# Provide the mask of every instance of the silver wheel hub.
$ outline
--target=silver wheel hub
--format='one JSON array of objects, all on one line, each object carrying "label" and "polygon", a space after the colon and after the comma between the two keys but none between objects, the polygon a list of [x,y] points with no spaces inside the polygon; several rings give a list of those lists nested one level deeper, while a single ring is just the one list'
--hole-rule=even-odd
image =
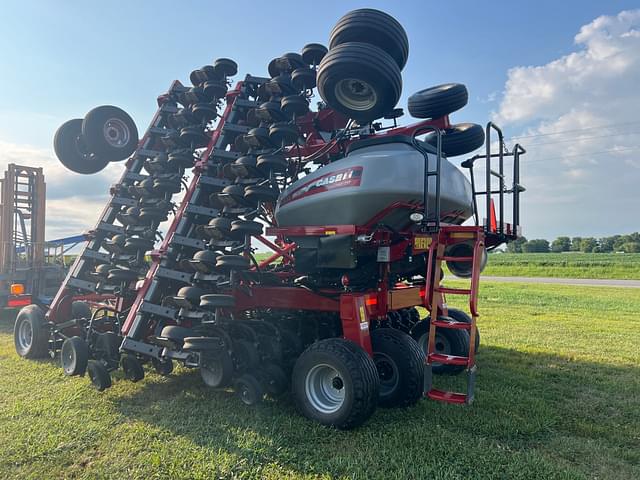
[{"label": "silver wheel hub", "polygon": [[63,365],[67,368],[71,366],[75,360],[75,352],[71,345],[66,346],[66,349],[64,345],[61,354]]},{"label": "silver wheel hub", "polygon": [[105,122],[103,129],[104,137],[106,141],[110,146],[117,147],[125,147],[129,142],[131,135],[128,126],[122,120],[115,118],[111,118]]},{"label": "silver wheel hub", "polygon": [[343,105],[351,110],[360,111],[366,111],[371,109],[377,102],[377,94],[370,84],[360,79],[347,78],[339,81],[336,85],[334,91],[337,100]]},{"label": "silver wheel hub", "polygon": [[340,373],[334,368],[327,364],[319,364],[310,369],[305,378],[305,392],[307,399],[313,408],[325,414],[330,414],[334,413],[340,409],[344,403],[345,399],[345,392],[344,381]]},{"label": "silver wheel hub", "polygon": [[24,351],[28,350],[31,346],[33,338],[33,331],[30,322],[24,321],[19,325],[18,336],[18,343],[21,350]]},{"label": "silver wheel hub", "polygon": [[[434,338],[435,344],[434,353],[450,355],[451,353],[451,347],[450,343],[446,337],[437,333],[437,330]],[[428,348],[429,334],[425,333],[419,338],[418,343],[427,356]],[[438,362],[433,362],[432,365],[435,366],[439,366],[442,364]]]},{"label": "silver wheel hub", "polygon": [[388,395],[395,391],[399,383],[399,372],[396,363],[386,354],[378,352],[374,352],[374,360],[380,381],[380,395]]},{"label": "silver wheel hub", "polygon": [[222,365],[220,361],[213,360],[209,360],[208,362],[200,367],[201,376],[203,380],[206,385],[211,387],[215,387],[219,386],[222,379],[223,373],[223,369]]}]

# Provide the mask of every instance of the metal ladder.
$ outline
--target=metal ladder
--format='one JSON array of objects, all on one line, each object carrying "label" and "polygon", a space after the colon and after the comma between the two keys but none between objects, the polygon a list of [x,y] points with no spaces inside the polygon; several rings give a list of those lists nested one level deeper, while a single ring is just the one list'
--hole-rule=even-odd
[{"label": "metal ladder", "polygon": [[[470,226],[448,226],[441,229],[437,237],[430,247],[425,300],[425,305],[431,312],[428,344],[425,373],[425,393],[428,398],[448,403],[469,404],[473,402],[476,373],[477,368],[475,362],[476,321],[479,315],[477,308],[478,291],[480,275],[480,265],[484,247],[484,234],[481,228]],[[433,388],[433,363],[464,366],[467,374],[467,386],[466,393],[451,392]],[[470,335],[468,356],[458,356],[435,353],[435,335],[438,328],[467,330]],[[472,274],[469,288],[449,288],[441,285],[442,261],[472,262]],[[469,308],[471,315],[471,323],[456,321],[447,316],[445,294],[454,295],[464,295],[469,297]],[[445,255],[445,248],[454,243],[471,240],[474,242],[473,255],[469,257],[450,257]]]}]

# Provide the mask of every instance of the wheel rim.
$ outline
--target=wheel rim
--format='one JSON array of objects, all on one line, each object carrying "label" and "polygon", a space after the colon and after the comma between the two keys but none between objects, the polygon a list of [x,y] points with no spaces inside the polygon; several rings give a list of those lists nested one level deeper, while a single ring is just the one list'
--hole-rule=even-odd
[{"label": "wheel rim", "polygon": [[75,353],[75,349],[71,346],[69,342],[64,342],[62,348],[61,355],[63,370],[67,373],[72,372],[74,368],[75,358],[76,357]]},{"label": "wheel rim", "polygon": [[223,373],[222,363],[219,361],[209,361],[206,365],[202,365],[200,369],[201,371],[201,376],[204,382],[208,386],[215,387],[220,385],[222,379]]},{"label": "wheel rim", "polygon": [[344,381],[341,375],[336,369],[329,365],[325,364],[321,364],[313,367],[307,374],[305,381],[305,393],[308,400],[315,409],[323,413],[328,414],[334,413],[340,409],[344,403],[345,399],[345,394]]},{"label": "wheel rim", "polygon": [[386,354],[378,352],[375,352],[373,358],[378,374],[380,381],[380,395],[383,396],[390,395],[397,388],[399,381],[399,371],[395,362]]},{"label": "wheel rim", "polygon": [[128,144],[131,137],[129,128],[122,120],[115,118],[111,118],[105,122],[103,130],[105,141],[111,146],[120,148]]},{"label": "wheel rim", "polygon": [[336,85],[334,91],[337,99],[342,105],[351,110],[360,111],[365,111],[369,110],[375,106],[377,102],[377,94],[370,84],[360,79],[348,78],[339,81]]},{"label": "wheel rim", "polygon": [[255,402],[255,398],[256,396],[254,391],[253,393],[253,390],[249,385],[243,384],[241,388],[240,394],[240,398],[243,403],[247,405],[253,405]]},{"label": "wheel rim", "polygon": [[[435,353],[448,355],[451,354],[451,345],[448,339],[444,336],[436,332],[435,337]],[[426,356],[428,352],[428,344],[429,336],[427,332],[420,337],[418,342]],[[432,365],[435,366],[441,366],[442,364],[438,362],[433,362]]]},{"label": "wheel rim", "polygon": [[30,322],[26,321],[22,321],[19,327],[17,341],[18,339],[18,345],[21,351],[27,351],[31,347],[33,336],[33,330]]}]

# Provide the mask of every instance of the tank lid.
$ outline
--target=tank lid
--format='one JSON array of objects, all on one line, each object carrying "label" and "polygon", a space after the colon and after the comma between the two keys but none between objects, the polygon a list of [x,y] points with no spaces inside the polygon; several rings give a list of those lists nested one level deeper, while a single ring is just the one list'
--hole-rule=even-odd
[{"label": "tank lid", "polygon": [[[405,135],[377,135],[350,143],[347,148],[347,155],[358,149],[379,145],[395,143],[403,143],[413,147],[412,137]],[[425,142],[419,140],[419,142],[423,148],[432,153],[437,154],[436,149],[431,145]]]}]

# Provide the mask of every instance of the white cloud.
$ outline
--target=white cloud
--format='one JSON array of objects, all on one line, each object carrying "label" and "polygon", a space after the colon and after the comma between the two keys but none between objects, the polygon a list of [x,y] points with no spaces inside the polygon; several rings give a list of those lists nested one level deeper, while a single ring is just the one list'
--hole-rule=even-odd
[{"label": "white cloud", "polygon": [[622,12],[614,16],[602,16],[583,26],[575,37],[576,51],[540,66],[521,66],[510,69],[498,110],[494,115],[495,121],[526,138],[517,139],[530,151],[523,159],[522,179],[528,189],[522,200],[525,231],[528,235],[553,237],[560,234],[601,235],[638,230],[636,213],[640,208],[640,196],[637,192],[640,181],[640,60],[640,10]]},{"label": "white cloud", "polygon": [[106,194],[103,198],[95,198],[95,199],[79,196],[72,196],[65,198],[50,200],[47,203],[46,238],[49,240],[82,233],[94,227],[101,212],[105,205],[106,199]]},{"label": "white cloud", "polygon": [[43,168],[47,190],[47,225],[46,238],[50,239],[77,234],[94,227],[98,217],[108,197],[110,185],[115,182],[122,168],[122,164],[109,165],[106,169],[96,175],[80,175],[69,171],[59,162],[51,150],[24,144],[18,144],[0,140],[0,175],[4,173],[9,163]]}]

